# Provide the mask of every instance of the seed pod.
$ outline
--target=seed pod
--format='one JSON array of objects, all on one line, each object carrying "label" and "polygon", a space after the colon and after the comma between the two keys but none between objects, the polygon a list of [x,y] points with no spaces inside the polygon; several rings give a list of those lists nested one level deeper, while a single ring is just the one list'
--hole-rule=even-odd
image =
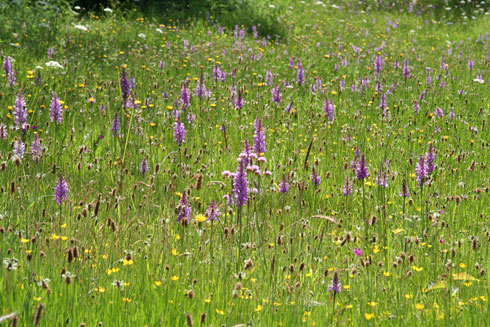
[{"label": "seed pod", "polygon": [[67,252],[67,259],[68,263],[71,263],[73,260],[73,254],[72,249],[69,248]]},{"label": "seed pod", "polygon": [[478,242],[476,238],[473,238],[472,243],[472,248],[475,252],[478,248]]},{"label": "seed pod", "polygon": [[253,259],[249,259],[245,260],[245,262],[244,269],[247,270],[252,268],[254,264],[252,260]]},{"label": "seed pod", "polygon": [[201,324],[204,324],[206,320],[206,314],[204,311],[201,315]]},{"label": "seed pod", "polygon": [[413,263],[414,261],[415,260],[413,255],[411,253],[408,258],[409,263]]},{"label": "seed pod", "polygon": [[187,327],[191,327],[193,326],[193,322],[191,314],[187,313],[186,316],[186,321]]},{"label": "seed pod", "polygon": [[39,304],[36,311],[35,318],[34,326],[38,326],[40,322],[42,313],[44,306],[42,303],[39,303]]},{"label": "seed pod", "polygon": [[97,216],[98,214],[99,209],[100,205],[100,199],[101,195],[99,193],[98,199],[95,205],[94,212],[94,216]]},{"label": "seed pod", "polygon": [[74,258],[78,258],[79,256],[79,250],[78,246],[74,246],[72,249],[73,256]]}]

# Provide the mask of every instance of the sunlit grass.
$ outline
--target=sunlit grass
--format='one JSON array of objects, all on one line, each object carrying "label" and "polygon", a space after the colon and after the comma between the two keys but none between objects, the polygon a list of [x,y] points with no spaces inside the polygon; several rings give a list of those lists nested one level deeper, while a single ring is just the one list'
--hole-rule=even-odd
[{"label": "sunlit grass", "polygon": [[[437,17],[419,3],[410,14],[406,7],[370,8],[339,2],[324,5],[297,1],[279,1],[272,6],[260,1],[259,10],[289,31],[281,40],[255,35],[252,26],[223,29],[205,16],[184,21],[156,14],[147,17],[137,11],[70,17],[51,44],[13,35],[1,42],[2,64],[8,55],[14,73],[2,69],[0,80],[0,202],[1,316],[16,312],[19,325],[121,326],[222,325],[295,326],[362,325],[488,325],[489,184],[489,99],[488,16],[451,21],[451,16]],[[251,158],[247,173],[247,203],[237,207],[233,177],[244,157]],[[263,153],[243,154],[246,140],[254,152],[255,119],[262,121],[266,148]],[[427,163],[430,143],[434,149],[434,171],[417,177],[421,160]],[[21,91],[25,100],[26,119],[21,123],[16,99]],[[176,143],[175,128],[177,116],[185,128],[185,138]],[[50,108],[56,92],[62,111],[61,122]],[[65,179],[68,189],[66,200],[60,190],[56,200],[54,187]],[[364,154],[370,178],[361,178],[358,172]],[[40,140],[41,155],[30,153],[35,136]],[[126,95],[120,81],[124,70],[131,86]],[[340,280],[340,293],[332,287],[335,272]],[[304,67],[304,83],[298,83],[298,67]],[[281,101],[273,101],[273,89],[278,86]],[[189,107],[181,94],[184,87],[190,95]],[[405,59],[408,63],[408,76],[403,75]],[[206,219],[219,210],[217,220]]]}]

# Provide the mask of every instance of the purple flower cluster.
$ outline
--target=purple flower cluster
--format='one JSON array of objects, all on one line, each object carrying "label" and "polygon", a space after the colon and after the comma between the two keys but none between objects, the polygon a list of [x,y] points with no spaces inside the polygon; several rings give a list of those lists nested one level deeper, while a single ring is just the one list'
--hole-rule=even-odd
[{"label": "purple flower cluster", "polygon": [[277,84],[276,84],[274,88],[272,90],[272,100],[277,103],[280,103],[281,101],[281,95],[280,90]]},{"label": "purple flower cluster", "polygon": [[321,178],[318,174],[315,167],[314,167],[311,175],[311,179],[312,183],[316,186],[319,186],[321,182]]},{"label": "purple flower cluster", "polygon": [[298,62],[297,67],[298,65],[297,78],[297,82],[299,86],[302,86],[304,83],[305,79],[305,75],[303,67],[301,63],[302,62]]},{"label": "purple flower cluster", "polygon": [[55,188],[54,187],[55,193],[55,198],[58,205],[60,205],[63,201],[67,199],[68,189],[68,185],[66,181],[63,177],[64,176],[60,175],[57,181]]},{"label": "purple flower cluster", "polygon": [[352,188],[352,184],[348,176],[346,176],[345,180],[345,184],[343,186],[343,195],[347,197],[347,196],[351,195],[353,190]]},{"label": "purple flower cluster", "polygon": [[177,117],[177,120],[174,125],[174,139],[178,146],[180,147],[183,142],[185,142],[185,138],[186,132],[184,124],[181,122],[180,117]]},{"label": "purple flower cluster", "polygon": [[428,173],[428,171],[426,161],[424,156],[421,156],[416,166],[416,176],[418,183],[420,187],[425,183]]},{"label": "purple flower cluster", "polygon": [[20,140],[16,140],[14,143],[14,147],[13,151],[14,157],[21,158],[23,158],[24,157],[25,147],[24,143]]},{"label": "purple flower cluster", "polygon": [[257,158],[257,156],[256,154],[252,152],[252,149],[248,141],[246,140],[245,140],[243,149],[239,156],[239,161],[244,160],[245,160],[245,166],[247,166],[253,158]]},{"label": "purple flower cluster", "polygon": [[254,135],[254,151],[257,155],[261,155],[261,154],[266,152],[265,135],[263,128],[262,121],[258,118],[257,118],[254,123],[255,134]]},{"label": "purple flower cluster", "polygon": [[236,109],[239,110],[244,106],[244,102],[243,95],[240,89],[238,92],[238,93],[235,104]]},{"label": "purple flower cluster", "polygon": [[335,119],[335,111],[334,107],[332,103],[329,99],[325,99],[323,111],[326,113],[329,120],[332,121]]},{"label": "purple flower cluster", "polygon": [[50,121],[52,122],[56,122],[61,125],[63,118],[63,112],[61,104],[58,97],[56,93],[54,93],[54,95],[51,101],[50,108]]},{"label": "purple flower cluster", "polygon": [[126,68],[123,68],[120,77],[120,84],[121,92],[123,100],[123,104],[126,108],[127,101],[129,97],[130,87],[130,83],[128,79],[127,73],[125,69]]},{"label": "purple flower cluster", "polygon": [[404,77],[406,81],[410,76],[409,68],[408,59],[405,59],[404,61],[403,74]]},{"label": "purple flower cluster", "polygon": [[437,107],[436,110],[436,114],[438,117],[439,118],[443,118],[444,114],[443,110],[441,109],[443,108]]},{"label": "purple flower cluster", "polygon": [[267,85],[272,85],[273,81],[273,77],[272,72],[270,69],[268,71],[267,69],[266,76],[265,80]]},{"label": "purple flower cluster", "polygon": [[195,93],[197,97],[198,97],[201,99],[204,97],[208,97],[211,95],[211,91],[207,89],[204,83],[203,79],[200,79],[197,84]]},{"label": "purple flower cluster", "polygon": [[141,175],[145,175],[147,173],[148,169],[148,163],[146,158],[143,158],[140,166],[140,171]]},{"label": "purple flower cluster", "polygon": [[184,83],[181,90],[181,102],[183,106],[184,110],[185,109],[190,106],[190,96],[188,88],[186,83]]},{"label": "purple flower cluster", "polygon": [[279,192],[284,193],[282,194],[287,194],[289,191],[290,186],[285,175],[283,175],[280,182],[279,187]]},{"label": "purple flower cluster", "polygon": [[209,205],[206,211],[205,215],[207,218],[207,222],[214,221],[218,220],[218,216],[219,217],[221,213],[217,205],[214,200],[212,200]]},{"label": "purple flower cluster", "polygon": [[381,72],[382,66],[382,60],[381,56],[378,55],[375,60],[375,73],[378,74]]},{"label": "purple flower cluster", "polygon": [[114,116],[114,117],[111,130],[113,135],[116,137],[120,136],[119,135],[120,125],[120,120],[118,115],[117,112]]},{"label": "purple flower cluster", "polygon": [[34,134],[34,136],[33,140],[31,144],[31,150],[30,152],[33,159],[34,160],[36,161],[37,160],[41,157],[42,153],[42,146],[38,136],[38,134]]},{"label": "purple flower cluster", "polygon": [[220,69],[218,65],[216,65],[214,66],[212,74],[213,74],[213,78],[214,82],[221,81],[225,81],[226,79],[226,72],[221,70]]},{"label": "purple flower cluster", "polygon": [[335,272],[332,280],[328,288],[328,292],[333,292],[336,294],[340,293],[341,289],[341,283],[339,279],[338,274],[339,273]]},{"label": "purple flower cluster", "polygon": [[380,103],[379,107],[382,109],[385,109],[386,107],[386,97],[385,93],[382,93],[380,99]]},{"label": "purple flower cluster", "polygon": [[369,173],[364,154],[363,153],[359,161],[357,162],[356,163],[356,171],[357,179],[360,181],[369,177]]},{"label": "purple flower cluster", "polygon": [[248,184],[246,168],[247,164],[246,159],[242,158],[239,163],[236,173],[234,177],[233,190],[236,200],[236,206],[238,207],[246,205],[248,200]]},{"label": "purple flower cluster", "polygon": [[383,164],[381,169],[377,175],[375,180],[376,184],[382,187],[388,187],[388,178],[386,170],[388,170],[389,166],[389,162],[388,161]]},{"label": "purple flower cluster", "polygon": [[191,208],[190,204],[187,199],[185,192],[184,192],[181,197],[179,201],[178,208],[177,222],[181,222],[184,219],[189,220],[191,215]]},{"label": "purple flower cluster", "polygon": [[6,75],[7,77],[12,69],[12,66],[10,60],[8,56],[7,57],[6,55],[4,60],[3,67]]},{"label": "purple flower cluster", "polygon": [[402,185],[401,188],[400,196],[406,198],[410,196],[410,194],[406,180],[407,179],[403,179]]},{"label": "purple flower cluster", "polygon": [[25,125],[27,121],[27,112],[26,107],[25,109],[26,104],[25,100],[21,91],[19,89],[19,91],[16,98],[15,105],[14,116],[15,124],[19,127],[23,129],[25,128]]},{"label": "purple flower cluster", "polygon": [[9,86],[15,86],[16,84],[16,80],[15,73],[12,67],[10,60],[8,56],[5,56],[5,58],[3,66],[6,75],[8,79]]},{"label": "purple flower cluster", "polygon": [[431,174],[435,169],[434,161],[435,157],[434,151],[433,144],[434,143],[430,142],[428,151],[426,154],[427,172],[429,174]]}]

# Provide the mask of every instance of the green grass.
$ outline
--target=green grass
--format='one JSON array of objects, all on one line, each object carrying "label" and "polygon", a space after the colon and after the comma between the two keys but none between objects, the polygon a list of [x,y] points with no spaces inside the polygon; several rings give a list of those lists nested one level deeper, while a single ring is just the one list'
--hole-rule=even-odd
[{"label": "green grass", "polygon": [[[266,41],[254,39],[251,26],[243,26],[245,37],[237,43],[233,29],[226,28],[220,36],[213,15],[185,19],[153,13],[144,18],[139,11],[92,14],[87,16],[44,14],[58,19],[46,34],[38,24],[43,18],[31,18],[24,33],[11,34],[22,25],[17,12],[1,16],[10,32],[1,34],[0,54],[11,57],[17,85],[9,87],[5,73],[0,78],[0,121],[8,128],[8,137],[0,140],[0,258],[3,264],[0,274],[0,316],[17,311],[19,326],[34,324],[39,304],[43,305],[39,326],[186,326],[189,313],[195,326],[311,326],[350,325],[417,326],[488,325],[489,207],[489,45],[475,40],[490,28],[489,16],[456,20],[435,14],[418,4],[412,14],[400,9],[363,8],[336,2],[342,9],[297,1],[276,1],[272,9],[265,0],[252,3],[262,17],[270,17],[285,34]],[[227,205],[224,195],[232,195],[232,180],[222,177],[223,170],[236,171],[245,140],[253,144],[255,118],[260,118],[265,126],[267,162],[258,164],[263,175],[248,174],[249,201],[242,209]],[[193,99],[181,117],[188,133],[180,148],[174,140],[174,105],[186,80]],[[415,166],[433,142],[436,169],[420,188],[415,175]],[[123,109],[119,79],[123,66],[136,83],[130,95],[139,107]],[[24,134],[14,123],[15,99],[19,89],[25,95],[29,127]],[[356,146],[366,156],[370,179],[360,182],[351,166]],[[193,209],[188,224],[177,223],[178,202],[185,191]],[[63,124],[50,123],[50,104],[54,91],[63,102]],[[218,222],[198,224],[195,217],[204,213],[213,199],[221,212]],[[61,173],[69,185],[68,199],[57,206],[53,189]],[[45,150],[38,162],[32,159],[29,150],[36,132]],[[305,85],[296,84],[297,67],[288,67],[289,57],[305,69]],[[26,143],[25,157],[14,161],[13,148],[16,139]],[[201,99],[194,94],[200,76],[212,94]],[[336,271],[343,286],[336,296],[327,290]],[[335,120],[329,121],[322,108],[327,97],[335,107]],[[241,90],[246,105],[236,110],[231,89]],[[212,81],[215,64],[226,72],[226,81]],[[118,138],[110,132],[116,112],[122,120]],[[283,102],[275,104],[270,95],[275,84],[279,85]],[[386,169],[388,188],[375,183],[379,171]],[[353,194],[345,197],[342,190],[347,175],[353,184]],[[283,174],[291,185],[288,194],[278,192]],[[317,76],[322,79],[324,94],[311,92]],[[385,58],[380,75],[374,73],[375,57]],[[411,197],[400,197],[403,179],[407,180]],[[403,59],[409,60],[410,78],[402,78]],[[322,179],[318,188],[311,183],[313,167]],[[385,93],[388,115],[379,107],[381,93]],[[139,166],[146,157],[149,171],[142,176]],[[273,85],[267,85],[265,79],[268,68],[273,72]],[[58,61],[64,68],[45,67],[49,60]],[[359,78],[371,80],[362,93]],[[431,68],[432,83],[426,85],[427,67]],[[47,59],[48,47],[54,48],[54,59]],[[7,270],[10,259],[16,259],[15,269]],[[189,112],[196,116],[192,125],[186,120]],[[23,7],[25,15],[35,16],[31,8]],[[435,108],[442,108],[444,116],[438,119]],[[468,70],[468,59],[474,60],[474,69]],[[35,85],[38,71],[43,84]],[[473,81],[482,73],[483,84]],[[415,102],[420,103],[420,113],[414,111]],[[88,26],[88,31],[77,29],[75,25]],[[292,101],[294,111],[284,110]],[[442,55],[449,74],[441,66]],[[361,248],[361,258],[352,252]],[[338,86],[344,77],[345,90]],[[283,87],[287,78],[292,88]],[[375,92],[378,81],[383,90]]]}]

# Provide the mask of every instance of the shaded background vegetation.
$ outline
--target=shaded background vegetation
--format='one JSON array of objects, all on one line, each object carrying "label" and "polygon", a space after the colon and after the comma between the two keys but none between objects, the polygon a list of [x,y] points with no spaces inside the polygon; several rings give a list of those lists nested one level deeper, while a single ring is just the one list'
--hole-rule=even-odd
[{"label": "shaded background vegetation", "polygon": [[[122,0],[0,0],[0,44],[22,44],[27,47],[31,42],[41,43],[43,47],[32,46],[34,53],[37,49],[49,47],[66,40],[66,31],[61,27],[72,23],[77,15],[105,15],[104,8],[111,8],[118,17],[124,17],[128,13],[140,15],[157,24],[171,18],[175,22],[181,25],[198,20],[209,20],[232,31],[237,25],[246,30],[251,30],[252,26],[256,26],[259,36],[287,41],[286,37],[288,32],[285,26],[277,21],[280,10],[273,11],[267,10],[265,2],[246,0],[140,0],[136,1]],[[438,20],[446,19],[454,22],[469,19],[488,12],[490,0],[471,0],[467,1],[455,0],[418,0],[413,8],[414,13]],[[394,1],[378,0],[365,0],[361,3],[365,10],[406,10],[415,2],[411,0]],[[332,1],[341,6],[349,6],[351,1],[343,0]],[[298,1],[290,1],[291,6]],[[80,10],[73,10],[77,5]],[[277,3],[278,8],[283,3]]]},{"label": "shaded background vegetation", "polygon": [[374,10],[406,10],[412,6],[414,13],[421,14],[432,15],[437,19],[451,19],[456,21],[461,19],[470,18],[489,11],[490,4],[490,0],[416,0],[389,1],[383,0],[364,0],[362,3],[364,8]]},{"label": "shaded background vegetation", "polygon": [[[277,18],[256,4],[246,0],[146,0],[134,1],[124,0],[120,1],[106,0],[102,1],[90,0],[48,0],[44,1],[20,0],[7,1],[0,0],[0,43],[22,44],[27,45],[31,42],[39,42],[46,46],[50,46],[65,39],[65,31],[60,27],[72,23],[75,16],[93,14],[104,15],[104,8],[110,8],[122,16],[130,12],[144,15],[146,19],[160,23],[164,20],[170,18],[181,25],[196,19],[211,19],[218,24],[231,30],[238,26],[250,29],[255,25],[260,36],[275,39],[283,38],[287,32],[282,25],[277,23]],[[77,6],[81,9],[73,10]],[[43,47],[31,47],[37,49]]]}]

